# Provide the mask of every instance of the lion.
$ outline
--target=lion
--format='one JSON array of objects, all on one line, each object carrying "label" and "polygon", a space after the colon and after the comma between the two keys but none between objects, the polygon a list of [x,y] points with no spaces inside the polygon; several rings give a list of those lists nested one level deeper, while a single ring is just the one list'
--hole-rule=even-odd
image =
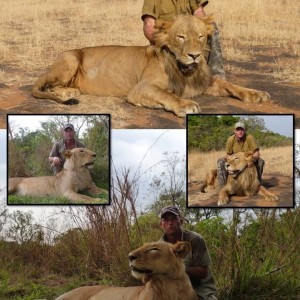
[{"label": "lion", "polygon": [[197,113],[201,112],[200,104],[190,99],[205,94],[223,97],[233,97],[246,102],[260,103],[270,101],[270,95],[266,92],[259,91],[238,86],[212,76],[206,60],[209,49],[207,45],[207,38],[213,34],[212,16],[200,18],[189,15],[180,15],[172,22],[157,20],[155,27],[154,45],[144,46],[103,46],[91,47],[67,51],[61,54],[47,72],[39,78],[33,86],[32,93],[33,97],[50,99],[62,104],[78,104],[79,100],[75,98],[82,94],[103,96],[126,97],[127,101],[133,105],[151,108],[162,108],[173,113],[180,118],[189,113]]},{"label": "lion", "polygon": [[97,195],[104,191],[96,186],[92,180],[89,169],[93,167],[96,155],[97,154],[85,148],[76,148],[71,150],[66,150],[64,154],[66,160],[63,167],[63,170],[54,176],[32,177],[24,178],[18,177],[9,179],[9,194],[26,195],[35,197],[52,196],[64,196],[73,203],[85,201],[86,202],[96,202],[101,200],[77,193],[77,192],[85,190],[90,194]]},{"label": "lion", "polygon": [[131,270],[133,276],[143,282],[144,286],[128,287],[90,286],[81,287],[70,291],[58,297],[56,300],[105,300],[109,299],[114,300],[140,300],[144,299],[151,300],[197,300],[198,298],[185,271],[183,260],[191,251],[191,245],[187,242],[178,242],[174,245],[166,242],[153,242],[151,243],[146,243],[141,247],[129,253],[129,263]]},{"label": "lion", "polygon": [[[229,156],[225,164],[225,167],[228,173],[227,180],[225,186],[220,188],[218,195],[219,201],[218,199],[217,205],[227,205],[230,201],[230,195],[247,196],[252,196],[257,194],[264,197],[264,200],[269,201],[278,201],[278,196],[270,192],[263,186],[261,184],[258,178],[257,168],[254,164],[254,159],[252,150],[245,152],[241,152],[235,153]],[[210,190],[214,189],[218,187],[217,180],[217,170],[215,169],[208,172],[205,182],[200,188],[201,193],[206,191],[204,190]]]}]

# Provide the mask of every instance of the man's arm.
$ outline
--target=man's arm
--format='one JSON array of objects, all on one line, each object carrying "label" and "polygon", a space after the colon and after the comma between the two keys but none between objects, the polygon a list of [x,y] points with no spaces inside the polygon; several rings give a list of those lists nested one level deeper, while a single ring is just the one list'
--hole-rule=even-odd
[{"label": "man's arm", "polygon": [[153,16],[145,15],[143,19],[144,22],[143,29],[145,37],[151,42],[149,43],[153,43],[153,37],[155,29],[154,27],[155,25],[155,18]]},{"label": "man's arm", "polygon": [[195,278],[202,279],[206,278],[206,277],[208,273],[208,264],[209,266],[211,260],[208,251],[207,247],[203,238],[198,237],[196,238],[195,238],[190,242],[192,247],[192,256],[193,264],[191,265],[186,265],[186,272],[190,278]]},{"label": "man's arm", "polygon": [[51,150],[50,155],[49,153],[49,157],[48,159],[50,164],[55,164],[53,165],[57,166],[61,165],[62,161],[60,157],[59,156],[58,147],[57,143],[56,143]]},{"label": "man's arm", "polygon": [[185,270],[187,274],[190,278],[198,278],[202,279],[206,277],[207,275],[207,267],[199,266],[186,266]]},{"label": "man's arm", "polygon": [[260,158],[260,156],[259,147],[255,139],[252,135],[249,135],[248,137],[250,141],[250,147],[253,152],[253,157],[255,161]]},{"label": "man's arm", "polygon": [[260,158],[260,153],[258,148],[256,149],[255,149],[253,153],[253,157],[255,161]]},{"label": "man's arm", "polygon": [[155,20],[156,20],[158,16],[159,6],[158,2],[154,0],[144,0],[144,1],[142,9],[142,17],[141,17],[144,23],[143,25],[143,29],[145,37],[152,43],[153,43],[153,35],[155,30],[154,25],[155,27]]}]

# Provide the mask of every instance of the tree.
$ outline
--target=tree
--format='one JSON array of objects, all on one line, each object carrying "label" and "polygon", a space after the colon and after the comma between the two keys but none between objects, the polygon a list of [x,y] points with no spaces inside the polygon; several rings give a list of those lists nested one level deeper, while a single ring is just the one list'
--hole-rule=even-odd
[{"label": "tree", "polygon": [[248,116],[246,117],[242,117],[241,120],[242,121],[244,122],[246,126],[246,130],[250,132],[258,131],[262,131],[266,130],[265,123],[264,119],[256,116]]},{"label": "tree", "polygon": [[8,215],[8,221],[10,224],[9,228],[7,229],[6,236],[9,239],[20,244],[24,244],[29,243],[33,241],[42,241],[44,236],[43,231],[40,225],[33,223],[32,212],[22,212],[18,210]]},{"label": "tree", "polygon": [[162,173],[158,176],[157,175],[153,177],[148,190],[150,195],[154,198],[151,206],[151,210],[154,211],[159,212],[162,207],[168,205],[174,205],[178,206],[183,209],[185,208],[185,200],[186,192],[185,194],[186,177],[185,158],[180,156],[178,152],[169,153],[168,151],[163,153],[164,158],[158,163],[164,167],[164,168]]}]

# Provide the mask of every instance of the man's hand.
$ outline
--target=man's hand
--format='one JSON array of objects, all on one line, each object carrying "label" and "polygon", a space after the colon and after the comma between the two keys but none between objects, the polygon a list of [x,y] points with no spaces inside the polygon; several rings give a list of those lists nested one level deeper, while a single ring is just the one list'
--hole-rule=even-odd
[{"label": "man's hand", "polygon": [[55,166],[57,166],[61,165],[62,160],[58,157],[53,157],[53,160],[52,161]]},{"label": "man's hand", "polygon": [[203,7],[202,6],[198,6],[200,7],[198,8],[194,11],[194,15],[198,17],[205,17],[206,15],[206,14]]},{"label": "man's hand", "polygon": [[151,42],[149,43],[153,43],[153,37],[155,29],[155,18],[147,15],[148,16],[145,16],[143,20],[144,22],[143,30],[144,32],[145,37]]}]

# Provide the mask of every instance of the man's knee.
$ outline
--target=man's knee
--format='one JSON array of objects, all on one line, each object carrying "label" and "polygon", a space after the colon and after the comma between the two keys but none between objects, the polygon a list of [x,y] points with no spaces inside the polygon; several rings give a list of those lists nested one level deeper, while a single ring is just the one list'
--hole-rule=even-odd
[{"label": "man's knee", "polygon": [[257,166],[262,167],[264,167],[265,163],[265,161],[263,159],[259,158],[258,158],[257,162]]},{"label": "man's knee", "polygon": [[225,166],[226,159],[224,158],[219,158],[217,162],[217,176],[218,186],[221,187],[225,185],[226,184],[227,176],[227,172]]},{"label": "man's knee", "polygon": [[217,25],[213,22],[214,28],[214,33],[211,37],[209,41],[210,51],[208,61],[208,65],[210,66],[213,75],[220,78],[225,80],[226,78],[223,63],[222,53],[220,40],[219,35],[219,31]]}]

